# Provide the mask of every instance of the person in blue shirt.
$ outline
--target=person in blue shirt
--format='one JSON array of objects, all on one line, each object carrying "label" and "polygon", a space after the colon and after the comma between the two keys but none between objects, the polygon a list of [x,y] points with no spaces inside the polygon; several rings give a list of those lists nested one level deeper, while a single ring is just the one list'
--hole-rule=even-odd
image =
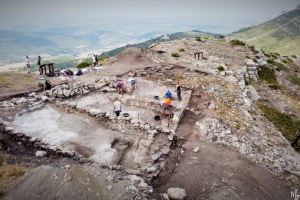
[{"label": "person in blue shirt", "polygon": [[173,99],[172,98],[172,94],[169,89],[165,94],[165,98]]}]

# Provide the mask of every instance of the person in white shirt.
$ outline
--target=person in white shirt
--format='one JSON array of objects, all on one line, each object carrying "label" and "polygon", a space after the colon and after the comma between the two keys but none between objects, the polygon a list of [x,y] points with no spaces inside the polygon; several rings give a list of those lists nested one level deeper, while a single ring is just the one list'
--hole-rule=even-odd
[{"label": "person in white shirt", "polygon": [[114,109],[113,109],[117,117],[118,116],[119,116],[121,112],[122,109],[121,102],[118,100],[114,102]]},{"label": "person in white shirt", "polygon": [[130,85],[132,90],[135,90],[136,88],[136,79],[134,77],[130,77],[128,78],[128,82]]},{"label": "person in white shirt", "polygon": [[92,59],[93,63],[94,68],[97,64],[97,59],[96,55],[93,55]]},{"label": "person in white shirt", "polygon": [[30,61],[28,56],[25,57],[25,62],[26,68],[28,73],[32,72],[31,71]]}]

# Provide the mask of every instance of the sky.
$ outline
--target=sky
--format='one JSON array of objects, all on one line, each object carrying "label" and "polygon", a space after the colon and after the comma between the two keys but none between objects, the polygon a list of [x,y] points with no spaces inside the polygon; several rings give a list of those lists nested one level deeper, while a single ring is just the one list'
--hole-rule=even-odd
[{"label": "sky", "polygon": [[56,26],[91,25],[94,23],[104,23],[108,24],[121,23],[133,23],[137,22],[144,23],[148,22],[163,23],[171,25],[188,22],[195,25],[199,25],[215,27],[225,27],[240,28],[261,23],[271,19],[279,15],[284,11],[288,11],[293,9],[300,4],[300,0],[203,0],[129,0],[31,0],[0,0],[0,29],[17,29],[45,27]]}]

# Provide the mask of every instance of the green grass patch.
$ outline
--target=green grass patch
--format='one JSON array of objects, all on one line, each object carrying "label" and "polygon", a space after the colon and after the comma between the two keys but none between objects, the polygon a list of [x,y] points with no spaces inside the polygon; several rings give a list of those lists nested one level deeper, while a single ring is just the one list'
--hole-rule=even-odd
[{"label": "green grass patch", "polygon": [[291,75],[289,77],[290,82],[299,86],[300,86],[300,77],[299,77],[295,74]]},{"label": "green grass patch", "polygon": [[245,42],[244,42],[240,40],[234,39],[230,41],[230,45],[231,44],[234,46],[245,46],[246,45]]},{"label": "green grass patch", "polygon": [[[296,139],[295,135],[296,131],[300,129],[300,119],[295,119],[288,115],[280,112],[274,108],[268,106],[261,102],[259,102],[258,105],[259,109],[262,111],[264,116],[270,121],[282,132],[283,136],[287,138],[290,142],[292,142]],[[299,147],[300,145],[300,141],[298,143]]]},{"label": "green grass patch", "polygon": [[86,68],[90,66],[92,63],[87,61],[82,61],[81,63],[77,65],[77,68],[80,69]]},{"label": "green grass patch", "polygon": [[8,77],[6,73],[0,73],[0,87],[5,87],[13,85],[13,83],[10,79],[6,78]]},{"label": "green grass patch", "polygon": [[174,52],[170,55],[173,55],[171,56],[177,58],[180,57],[180,54],[176,52]]},{"label": "green grass patch", "polygon": [[217,71],[223,72],[221,71],[225,71],[225,70],[223,66],[219,66],[217,69],[219,70]]},{"label": "green grass patch", "polygon": [[179,51],[180,52],[185,52],[185,49],[184,48],[180,48]]}]

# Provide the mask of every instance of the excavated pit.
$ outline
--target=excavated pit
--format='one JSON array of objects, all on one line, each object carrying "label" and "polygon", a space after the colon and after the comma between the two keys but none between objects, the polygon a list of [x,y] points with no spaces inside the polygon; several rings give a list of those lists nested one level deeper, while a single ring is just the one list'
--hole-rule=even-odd
[{"label": "excavated pit", "polygon": [[109,165],[118,163],[124,152],[118,150],[112,147],[112,143],[116,140],[123,141],[121,140],[128,141],[128,136],[127,138],[117,131],[107,129],[92,119],[78,115],[66,113],[61,111],[53,106],[47,105],[40,110],[29,112],[15,118],[12,123],[13,127],[31,137],[35,137],[47,142],[50,146],[55,146],[64,151],[76,152],[76,153],[92,160],[100,164]]},{"label": "excavated pit", "polygon": [[[183,100],[179,102],[176,98],[175,88],[165,86],[161,84],[139,78],[137,78],[137,88],[134,92],[129,90],[126,94],[119,94],[111,84],[105,84],[96,91],[83,95],[76,95],[70,98],[64,98],[60,97],[47,103],[48,99],[30,98],[22,97],[22,101],[15,99],[11,102],[3,102],[4,105],[10,105],[8,112],[12,116],[7,116],[6,119],[10,119],[6,127],[11,126],[14,130],[9,132],[15,134],[19,132],[30,138],[30,141],[38,140],[42,141],[42,148],[52,150],[56,150],[81,158],[86,159],[99,164],[109,166],[117,164],[127,168],[144,170],[152,166],[158,165],[161,160],[169,153],[174,134],[184,110],[188,104],[191,94],[191,90],[183,90],[182,93]],[[164,94],[167,90],[171,90],[174,96],[173,104],[174,108],[174,116],[171,120],[168,116],[163,116],[161,106]],[[113,111],[113,104],[116,99],[121,100],[123,109],[120,117],[116,117]],[[155,120],[155,116],[160,116],[160,120]],[[129,117],[123,116],[124,113],[128,113]],[[0,115],[4,120],[5,117]]]},{"label": "excavated pit", "polygon": [[[108,97],[113,95],[107,94],[99,92],[100,93],[91,94],[91,95],[79,98],[73,101],[77,103],[78,108],[84,109],[85,108],[91,108],[100,110],[101,112],[105,112],[111,114],[109,115],[114,115],[113,109],[113,105],[114,101],[110,99],[115,98],[113,97]],[[153,118],[157,115],[162,115],[158,112],[154,111],[150,109],[128,105],[123,103],[122,106],[122,112],[121,114],[127,113],[131,116],[130,117],[136,120],[151,124],[152,125],[161,126],[162,124],[161,120],[157,121]]]}]

